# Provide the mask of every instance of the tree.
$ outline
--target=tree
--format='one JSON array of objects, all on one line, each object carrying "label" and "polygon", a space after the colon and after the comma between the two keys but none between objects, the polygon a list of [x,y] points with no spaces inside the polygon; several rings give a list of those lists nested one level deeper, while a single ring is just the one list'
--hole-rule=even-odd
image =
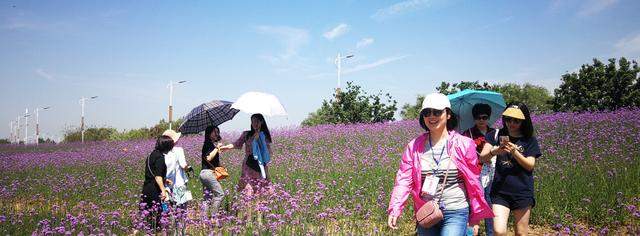
[{"label": "tree", "polygon": [[43,139],[42,137],[38,139],[38,143],[46,143],[55,144],[55,141],[49,138],[44,139],[44,137]]},{"label": "tree", "polygon": [[[527,104],[531,111],[535,113],[545,113],[552,110],[551,102],[553,98],[549,93],[547,89],[543,87],[526,83],[524,85],[520,85],[512,83],[502,84],[490,84],[486,82],[481,83],[478,81],[461,81],[463,82],[451,84],[447,82],[443,82],[435,89],[439,92],[448,95],[467,89],[490,91],[502,93],[506,103],[521,102]],[[401,113],[403,119],[415,119],[418,117],[424,95],[418,95],[415,105],[407,104],[403,105]]]},{"label": "tree", "polygon": [[[93,127],[85,130],[84,141],[98,141],[107,140],[114,134],[118,132],[115,128],[105,127],[97,128]],[[69,129],[65,131],[64,138],[64,142],[76,142],[82,140],[81,136],[82,134],[79,128],[75,129]]]},{"label": "tree", "polygon": [[[389,121],[394,120],[393,116],[396,110],[397,101],[393,100],[389,92],[383,95],[381,90],[378,94],[372,95],[367,95],[367,93],[361,90],[361,87],[348,81],[346,91],[337,91],[334,95],[335,99],[323,100],[322,106],[315,112],[310,113],[308,117],[302,122],[302,126],[311,126],[321,124],[356,123],[371,123]],[[386,103],[382,100],[386,98]]]},{"label": "tree", "polygon": [[502,94],[507,104],[515,102],[522,102],[526,104],[531,112],[539,114],[542,113],[546,113],[551,111],[552,107],[551,103],[553,99],[549,92],[546,88],[539,86],[526,83],[524,85],[520,85],[511,83],[509,83],[502,85],[495,85],[495,91],[496,91]]},{"label": "tree", "polygon": [[495,91],[496,90],[495,86],[489,84],[489,83],[485,82],[481,84],[477,81],[469,82],[471,81],[461,81],[460,83],[456,83],[452,84],[452,85],[446,82],[442,82],[440,86],[436,87],[436,90],[441,93],[446,95],[455,93],[466,89],[481,90]]},{"label": "tree", "polygon": [[562,75],[562,83],[559,88],[554,91],[555,97],[552,103],[555,111],[591,111],[614,110],[624,107],[629,107],[640,106],[640,84],[638,76],[640,69],[636,61],[629,62],[626,58],[621,57],[616,66],[616,59],[612,58],[607,61],[610,62],[606,65],[597,59],[593,59],[593,65],[586,64],[582,65],[578,73],[575,72]]},{"label": "tree", "polygon": [[422,102],[426,96],[422,95],[418,95],[416,99],[416,101],[415,105],[408,104],[404,104],[402,108],[401,115],[402,119],[405,120],[416,119],[419,115]]},{"label": "tree", "polygon": [[[93,127],[85,130],[85,141],[121,140],[127,140],[156,138],[169,128],[169,123],[162,119],[157,124],[150,128],[142,127],[144,128],[134,129],[127,131],[118,132],[115,128],[109,127],[105,127],[97,128]],[[79,128],[70,128],[65,131],[64,138],[64,142],[76,142],[81,140],[81,133]],[[177,129],[182,122],[182,118],[172,122],[172,129]]]}]

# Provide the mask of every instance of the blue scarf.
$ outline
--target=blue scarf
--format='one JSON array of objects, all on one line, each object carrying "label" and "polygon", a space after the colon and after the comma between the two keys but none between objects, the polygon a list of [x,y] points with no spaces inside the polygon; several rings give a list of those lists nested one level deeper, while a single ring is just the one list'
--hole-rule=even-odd
[{"label": "blue scarf", "polygon": [[258,139],[253,139],[252,146],[252,150],[254,159],[257,160],[260,165],[265,165],[269,163],[270,161],[270,157],[264,133],[260,131]]}]

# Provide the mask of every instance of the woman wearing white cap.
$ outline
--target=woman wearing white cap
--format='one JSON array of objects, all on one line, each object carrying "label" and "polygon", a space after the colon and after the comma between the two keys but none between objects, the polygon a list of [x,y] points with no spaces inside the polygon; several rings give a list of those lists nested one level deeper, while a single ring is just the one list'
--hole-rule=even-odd
[{"label": "woman wearing white cap", "polygon": [[185,228],[184,219],[186,215],[187,203],[192,200],[192,195],[187,186],[188,179],[186,171],[192,170],[192,167],[187,164],[183,148],[176,146],[181,134],[172,130],[167,130],[161,135],[169,137],[173,140],[174,144],[173,148],[169,152],[164,155],[165,164],[167,168],[166,177],[167,188],[169,189],[172,194],[172,202],[176,204],[179,210],[178,215],[184,217],[176,217],[182,219],[181,227],[178,227],[178,221],[174,222],[177,235],[177,229],[181,229],[181,235],[184,235]]},{"label": "woman wearing white cap", "polygon": [[487,160],[496,155],[496,168],[490,195],[495,216],[494,221],[494,235],[506,235],[509,215],[512,211],[515,219],[515,235],[527,235],[531,209],[535,206],[533,178],[533,170],[537,158],[542,155],[534,132],[529,110],[525,104],[521,103],[509,105],[503,113],[503,128],[490,132],[486,136],[486,143],[480,156],[481,160]]},{"label": "woman wearing white cap", "polygon": [[457,125],[457,117],[452,113],[450,102],[444,94],[433,93],[426,96],[422,104],[422,109],[418,120],[421,126],[426,132],[409,142],[403,154],[397,174],[388,209],[388,224],[392,229],[397,229],[397,221],[409,195],[413,196],[414,208],[419,213],[422,207],[428,208],[435,203],[441,211],[443,216],[442,220],[426,222],[418,220],[417,231],[418,235],[465,235],[467,228],[467,224],[477,224],[481,219],[493,217],[491,209],[483,197],[483,190],[479,180],[480,169],[474,141],[457,133],[454,129]]}]

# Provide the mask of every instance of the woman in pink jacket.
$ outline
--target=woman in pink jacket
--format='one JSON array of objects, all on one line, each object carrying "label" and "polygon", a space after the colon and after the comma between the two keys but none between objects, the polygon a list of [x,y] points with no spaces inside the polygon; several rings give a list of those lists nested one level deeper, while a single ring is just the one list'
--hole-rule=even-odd
[{"label": "woman in pink jacket", "polygon": [[[478,159],[475,143],[470,138],[462,136],[453,130],[457,124],[457,117],[452,113],[450,102],[444,94],[433,93],[426,96],[422,104],[422,110],[418,119],[421,127],[427,132],[410,141],[403,154],[388,208],[388,226],[397,230],[397,221],[410,193],[413,198],[414,210],[420,209],[428,200],[433,199],[437,202],[443,213],[444,217],[442,221],[430,228],[424,228],[417,224],[417,235],[466,235],[467,223],[476,224],[482,219],[494,217],[491,209],[484,198],[483,190],[479,181],[480,170],[478,166]],[[428,181],[426,185],[437,186],[437,191],[432,188],[421,188]]]}]

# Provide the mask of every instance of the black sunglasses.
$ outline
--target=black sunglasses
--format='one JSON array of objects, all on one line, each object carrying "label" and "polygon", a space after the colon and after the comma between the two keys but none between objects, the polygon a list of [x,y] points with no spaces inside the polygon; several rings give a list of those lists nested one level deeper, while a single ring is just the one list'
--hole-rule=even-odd
[{"label": "black sunglasses", "polygon": [[425,108],[424,110],[423,108],[422,115],[424,117],[429,117],[430,115],[437,116],[441,116],[443,114],[444,110],[441,110],[429,108]]},{"label": "black sunglasses", "polygon": [[522,123],[523,121],[523,120],[515,118],[509,117],[504,117],[504,121],[507,123],[512,122],[518,124]]},{"label": "black sunglasses", "polygon": [[474,118],[476,120],[488,120],[489,118],[489,116],[485,115],[481,115]]}]

